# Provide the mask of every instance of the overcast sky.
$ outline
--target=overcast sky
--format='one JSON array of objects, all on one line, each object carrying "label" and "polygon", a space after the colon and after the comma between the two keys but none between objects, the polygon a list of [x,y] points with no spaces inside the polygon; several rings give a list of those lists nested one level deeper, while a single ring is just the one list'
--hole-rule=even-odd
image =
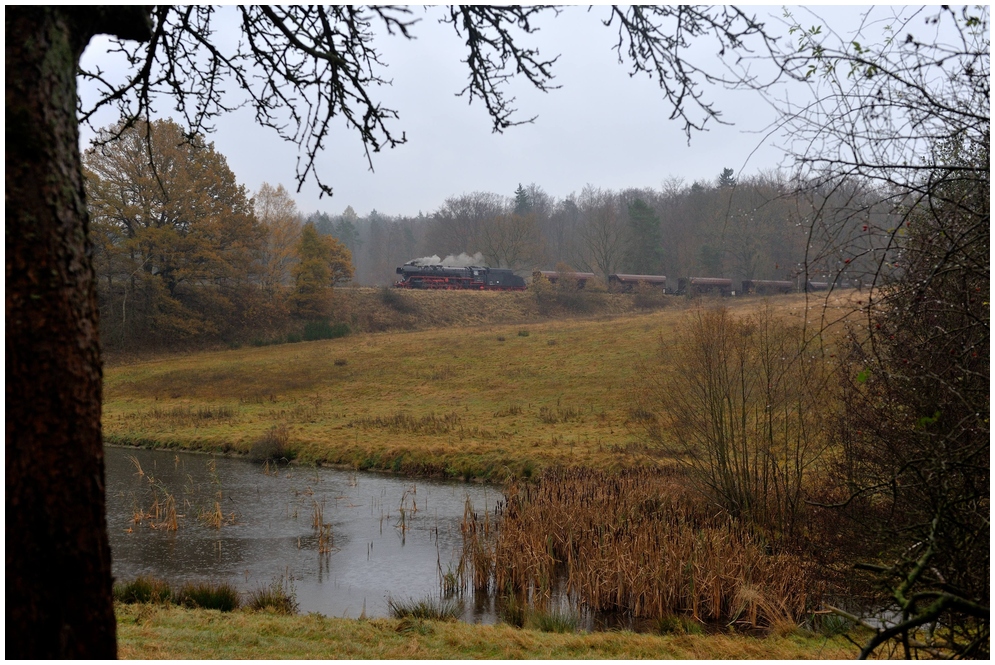
[{"label": "overcast sky", "polygon": [[[679,122],[667,120],[670,110],[655,82],[645,76],[632,78],[613,50],[618,30],[600,25],[611,11],[606,7],[567,7],[559,17],[541,21],[541,31],[529,39],[545,57],[561,56],[553,69],[560,89],[543,94],[522,85],[514,87],[521,119],[536,115],[534,123],[495,134],[483,105],[455,96],[466,84],[463,44],[448,25],[438,24],[439,8],[414,11],[421,20],[412,31],[418,39],[384,38],[377,43],[388,69],[381,75],[394,83],[375,92],[376,97],[401,114],[393,126],[407,135],[407,144],[373,155],[375,172],[369,172],[361,141],[341,128],[334,133],[318,163],[324,181],[333,186],[335,197],[319,199],[319,189],[310,181],[294,196],[301,212],[325,211],[337,215],[349,204],[362,216],[375,209],[386,215],[432,213],[446,197],[474,191],[488,191],[511,196],[518,184],[536,183],[557,199],[579,191],[587,184],[614,189],[629,187],[659,188],[668,177],[713,181],[726,166],[744,175],[788,165],[778,145],[784,145],[784,136],[766,133],[776,116],[754,93],[711,88],[706,93],[732,127],[713,123],[709,131],[694,135],[689,146]],[[255,192],[263,182],[295,189],[296,146],[281,141],[269,130],[256,126],[248,109],[223,118],[209,139],[225,157],[240,182]],[[814,10],[827,20],[845,23],[859,15],[859,7]],[[753,8],[760,19],[780,24],[783,11],[780,6]],[[83,57],[85,64],[102,57],[107,42],[96,39]],[[695,54],[706,64],[714,60],[714,46]],[[804,24],[814,17],[806,10],[795,10]],[[159,103],[163,118],[170,115],[164,103]],[[106,126],[116,119],[109,115],[99,123]]]}]

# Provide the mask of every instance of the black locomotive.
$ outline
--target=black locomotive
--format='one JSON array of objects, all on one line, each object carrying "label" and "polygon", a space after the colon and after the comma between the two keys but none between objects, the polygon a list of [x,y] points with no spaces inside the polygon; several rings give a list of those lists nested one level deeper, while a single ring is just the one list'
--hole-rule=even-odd
[{"label": "black locomotive", "polygon": [[396,272],[402,278],[393,284],[397,288],[458,290],[459,289],[513,291],[522,291],[526,289],[525,280],[509,269],[496,269],[478,266],[460,267],[437,265],[419,265],[409,262],[397,268]]}]

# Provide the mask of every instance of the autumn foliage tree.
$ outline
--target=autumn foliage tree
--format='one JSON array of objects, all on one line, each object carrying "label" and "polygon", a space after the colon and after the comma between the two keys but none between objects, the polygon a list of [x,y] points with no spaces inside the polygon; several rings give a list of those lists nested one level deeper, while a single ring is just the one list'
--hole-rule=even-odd
[{"label": "autumn foliage tree", "polygon": [[294,314],[301,319],[321,319],[328,315],[333,285],[350,280],[353,274],[350,251],[333,236],[319,235],[313,223],[307,223],[302,230],[297,248],[297,262],[292,269],[294,284],[290,300]]},{"label": "autumn foliage tree", "polygon": [[121,135],[116,142],[87,149],[84,159],[103,327],[109,341],[124,345],[135,340],[173,341],[198,337],[214,338],[224,336],[255,315],[255,259],[266,238],[266,229],[257,222],[245,188],[237,183],[223,156],[197,138],[189,140],[178,125],[166,119],[129,128],[113,127],[104,131]]},{"label": "autumn foliage tree", "polygon": [[299,242],[303,225],[295,202],[285,187],[281,184],[274,187],[265,181],[253,197],[256,217],[266,230],[266,236],[261,248],[260,257],[262,263],[260,284],[271,294],[277,291],[278,287],[287,286],[292,282],[291,268],[296,261],[296,252]]}]

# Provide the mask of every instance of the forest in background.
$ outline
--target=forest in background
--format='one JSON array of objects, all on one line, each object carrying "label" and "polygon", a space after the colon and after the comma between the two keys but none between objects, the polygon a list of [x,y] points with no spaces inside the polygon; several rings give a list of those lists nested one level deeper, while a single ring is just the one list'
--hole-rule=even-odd
[{"label": "forest in background", "polygon": [[[530,274],[535,269],[576,269],[606,277],[614,273],[790,280],[799,283],[809,279],[859,286],[862,274],[877,271],[879,256],[868,250],[894,229],[901,202],[887,200],[869,184],[853,179],[842,185],[820,188],[771,172],[735,179],[732,169],[723,169],[712,182],[687,183],[678,177],[667,178],[659,189],[607,190],[590,185],[559,200],[535,183],[520,185],[514,193],[474,192],[450,196],[433,213],[414,216],[359,215],[348,205],[340,215],[328,211],[302,212],[284,186],[264,183],[253,195],[237,182],[224,156],[198,137],[190,141],[174,121],[162,120],[126,128],[109,126],[84,156],[104,346],[111,350],[175,349],[276,339],[314,339],[348,333],[348,322],[333,322],[333,289],[336,285],[387,286],[396,280],[395,268],[415,258],[468,255],[481,264]],[[119,134],[119,141],[102,143]]]},{"label": "forest in background", "polygon": [[560,200],[546,192],[539,183],[520,185],[514,193],[476,192],[453,195],[429,215],[387,217],[374,210],[362,218],[349,206],[340,215],[318,210],[305,217],[321,232],[333,235],[352,251],[358,284],[383,285],[394,282],[396,267],[415,258],[480,254],[484,265],[530,273],[534,269],[552,269],[560,265],[597,274],[603,279],[614,273],[791,280],[804,276],[821,281],[855,281],[868,266],[849,263],[843,252],[840,223],[845,221],[844,233],[852,238],[863,233],[871,243],[871,230],[895,225],[894,207],[881,205],[881,195],[871,185],[851,182],[839,187],[814,188],[774,171],[738,178],[726,167],[710,182],[667,178],[658,189],[606,190],[589,184]]}]

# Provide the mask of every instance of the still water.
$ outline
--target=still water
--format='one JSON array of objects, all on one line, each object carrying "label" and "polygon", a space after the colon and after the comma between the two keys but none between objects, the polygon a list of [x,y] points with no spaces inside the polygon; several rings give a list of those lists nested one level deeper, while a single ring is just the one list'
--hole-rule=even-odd
[{"label": "still water", "polygon": [[[315,612],[335,617],[388,616],[387,599],[419,599],[440,594],[440,576],[457,566],[462,546],[460,523],[468,499],[477,510],[492,510],[502,496],[498,488],[465,483],[403,478],[387,475],[293,466],[276,468],[243,459],[179,452],[106,448],[107,508],[114,577],[122,581],[145,575],[157,576],[177,586],[185,582],[228,581],[247,592],[289,579],[302,613]],[[491,623],[496,620],[491,603],[468,601],[463,619]],[[170,520],[169,498],[175,508],[177,530],[162,526]],[[320,510],[319,524],[326,524],[325,539],[315,527],[315,514]]]}]

